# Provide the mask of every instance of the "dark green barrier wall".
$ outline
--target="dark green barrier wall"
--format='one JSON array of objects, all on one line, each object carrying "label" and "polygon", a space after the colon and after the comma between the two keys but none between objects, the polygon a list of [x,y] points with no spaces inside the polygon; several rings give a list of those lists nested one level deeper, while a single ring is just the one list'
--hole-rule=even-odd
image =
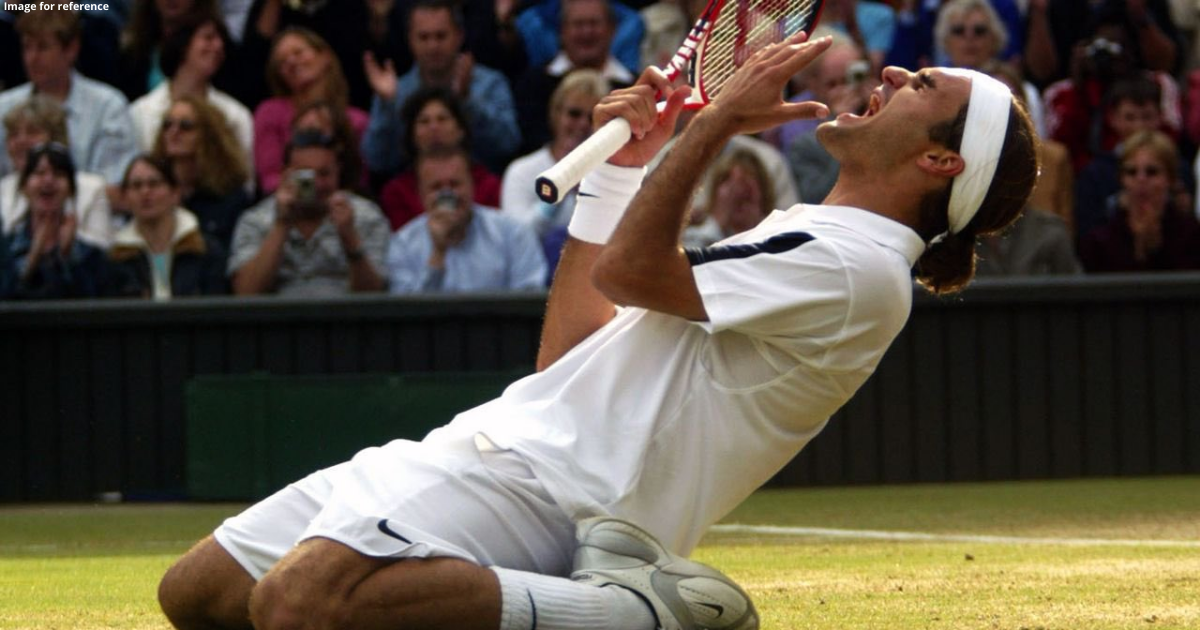
[{"label": "dark green barrier wall", "polygon": [[[820,436],[776,478],[776,484],[809,484],[1001,479],[1200,472],[1200,274],[979,283],[961,298],[945,301],[919,296],[911,320],[875,375]],[[0,383],[0,501],[86,500],[104,490],[145,497],[184,497],[187,454],[185,384],[201,375],[401,375],[530,370],[534,360],[544,296],[436,300],[370,297],[315,303],[266,298],[183,301],[167,304],[123,301],[0,305]]]}]

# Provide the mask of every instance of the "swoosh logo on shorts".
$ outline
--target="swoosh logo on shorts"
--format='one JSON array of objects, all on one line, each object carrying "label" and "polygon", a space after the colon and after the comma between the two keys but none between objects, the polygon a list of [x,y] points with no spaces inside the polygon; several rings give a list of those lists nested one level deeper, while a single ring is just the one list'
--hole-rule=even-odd
[{"label": "swoosh logo on shorts", "polygon": [[394,538],[407,544],[413,544],[411,541],[392,530],[388,524],[387,519],[381,519],[377,526],[380,532],[390,537]]}]

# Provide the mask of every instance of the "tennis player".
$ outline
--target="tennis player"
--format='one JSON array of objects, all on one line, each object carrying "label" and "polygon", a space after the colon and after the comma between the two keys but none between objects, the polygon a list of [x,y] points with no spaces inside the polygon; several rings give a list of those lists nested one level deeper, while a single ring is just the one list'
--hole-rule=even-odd
[{"label": "tennis player", "polygon": [[[629,119],[636,138],[584,180],[561,265],[550,294],[537,374],[516,382],[497,399],[462,414],[421,442],[395,441],[303,479],[222,524],[167,571],[160,587],[160,602],[178,628],[390,628],[510,630],[758,628],[758,616],[746,594],[718,571],[684,559],[707,529],[786,464],[868,378],[910,314],[912,273],[935,293],[957,290],[972,277],[975,238],[1013,222],[1026,201],[1037,172],[1035,139],[1029,119],[1004,85],[970,71],[886,69],[866,112],[823,123],[819,137],[841,164],[841,177],[824,205],[777,210],[758,227],[702,251],[684,251],[678,244],[692,192],[716,151],[734,134],[756,132],[796,118],[825,116],[824,104],[781,102],[784,83],[829,46],[827,39],[806,43],[802,36],[760,51],[686,128],[671,153],[643,184],[643,167],[667,140],[687,92],[647,72],[636,87],[607,96],[593,112],[598,125],[617,116]],[[664,113],[655,112],[655,92],[668,97]]]}]

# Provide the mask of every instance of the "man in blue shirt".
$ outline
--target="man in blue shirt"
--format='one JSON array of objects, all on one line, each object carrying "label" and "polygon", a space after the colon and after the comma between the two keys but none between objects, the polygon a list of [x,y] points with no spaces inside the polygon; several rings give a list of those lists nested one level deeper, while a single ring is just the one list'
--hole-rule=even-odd
[{"label": "man in blue shirt", "polygon": [[[71,155],[76,169],[102,174],[110,185],[110,197],[114,195],[127,165],[137,152],[127,99],[115,88],[85,77],[73,69],[81,47],[82,26],[79,15],[71,11],[46,10],[22,14],[15,25],[21,39],[22,59],[30,82],[0,93],[0,116],[35,93],[43,94],[61,102],[66,112]],[[10,172],[12,167],[6,154],[0,153],[0,175]],[[0,128],[0,143],[4,142],[4,130]]]},{"label": "man in blue shirt", "polygon": [[541,249],[531,228],[493,209],[471,203],[473,192],[468,155],[460,148],[439,147],[419,155],[417,165],[418,189],[427,211],[402,227],[390,240],[387,256],[391,292],[396,294],[438,292],[505,291],[538,290],[544,286],[546,264]]},{"label": "man in blue shirt", "polygon": [[475,63],[470,53],[461,52],[464,36],[462,10],[447,0],[417,0],[409,11],[408,42],[414,61],[414,68],[398,78],[390,61],[381,66],[370,53],[364,57],[365,70],[374,92],[370,118],[362,143],[362,155],[371,171],[386,175],[395,174],[404,166],[406,159],[402,152],[404,129],[401,113],[405,101],[422,86],[448,86],[461,100],[471,122],[470,134],[473,157],[495,172],[500,173],[521,142],[512,93],[502,73]]}]

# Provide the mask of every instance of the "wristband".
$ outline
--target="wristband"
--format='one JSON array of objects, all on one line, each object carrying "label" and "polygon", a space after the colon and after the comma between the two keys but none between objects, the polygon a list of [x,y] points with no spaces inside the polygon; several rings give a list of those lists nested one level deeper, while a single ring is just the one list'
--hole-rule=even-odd
[{"label": "wristband", "polygon": [[605,163],[595,169],[584,178],[580,185],[573,214],[568,226],[568,234],[578,240],[601,245],[606,244],[640,186],[646,171],[645,167],[621,167]]}]

